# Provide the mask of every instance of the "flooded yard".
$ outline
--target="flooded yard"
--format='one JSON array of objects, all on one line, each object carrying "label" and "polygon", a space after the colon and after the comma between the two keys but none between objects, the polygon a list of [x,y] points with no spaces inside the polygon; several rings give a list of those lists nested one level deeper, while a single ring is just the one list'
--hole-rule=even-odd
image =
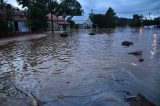
[{"label": "flooded yard", "polygon": [[[45,34],[25,36],[14,38],[1,39],[0,42],[0,106],[13,105],[21,106],[30,105],[29,98],[18,89],[22,88],[35,98],[40,101],[42,106],[129,106],[129,102],[124,101],[130,95],[142,94],[149,100],[159,106],[160,104],[160,29],[149,29],[137,28],[133,29],[125,27],[127,28],[106,29],[94,31],[97,35],[88,35],[93,30],[77,30],[69,32],[69,36],[65,38],[61,37],[57,34],[53,35],[49,34]],[[134,45],[129,47],[125,47],[120,44],[126,40],[130,41],[134,43]],[[139,50],[142,50],[142,56],[137,56],[129,55],[128,53]],[[144,59],[144,62],[139,62],[139,59]]]}]

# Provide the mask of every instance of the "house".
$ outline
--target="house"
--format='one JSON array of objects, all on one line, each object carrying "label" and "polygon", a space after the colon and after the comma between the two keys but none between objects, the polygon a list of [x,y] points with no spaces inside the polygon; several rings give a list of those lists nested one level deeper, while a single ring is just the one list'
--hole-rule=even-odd
[{"label": "house", "polygon": [[13,15],[11,22],[14,30],[16,32],[28,32],[29,31],[29,27],[28,29],[26,22],[26,18],[22,12],[18,11],[16,12],[14,12]]},{"label": "house", "polygon": [[3,7],[1,8],[0,9],[0,21],[4,21],[5,20],[5,16],[9,11],[12,15],[12,16],[8,21],[7,19],[8,23],[8,28],[12,28],[14,32],[28,32],[29,30],[29,29],[26,24],[26,20],[25,16],[22,12],[18,11],[14,11],[9,8]]},{"label": "house", "polygon": [[52,19],[51,17],[51,13],[50,13],[47,15],[48,19],[48,30],[51,31],[52,29],[52,20],[53,22],[53,26],[54,30],[60,31],[65,30],[64,26],[65,28],[66,26],[66,30],[70,30],[70,23],[68,23],[65,19],[64,20],[62,16],[57,16],[53,14],[52,15]]},{"label": "house", "polygon": [[93,23],[90,18],[89,16],[75,16],[72,18],[72,22],[73,20],[77,26],[78,25],[79,28],[81,29],[92,28],[93,27]]},{"label": "house", "polygon": [[0,21],[4,20],[4,16],[6,13],[5,8],[1,7],[0,10]]}]

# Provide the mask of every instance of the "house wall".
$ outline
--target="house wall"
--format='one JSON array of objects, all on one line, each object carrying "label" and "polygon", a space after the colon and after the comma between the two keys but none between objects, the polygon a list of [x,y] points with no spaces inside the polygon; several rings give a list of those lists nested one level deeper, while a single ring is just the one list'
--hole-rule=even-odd
[{"label": "house wall", "polygon": [[[59,30],[62,31],[63,31],[63,24],[59,25]],[[66,24],[66,30],[70,30],[70,24]]]},{"label": "house wall", "polygon": [[90,18],[88,17],[89,18],[85,18],[82,16],[75,16],[75,18],[74,16],[72,20],[76,23],[75,24],[79,26],[80,29],[93,28],[93,24]]},{"label": "house wall", "polygon": [[79,27],[79,29],[88,29],[93,28],[92,25],[93,24],[84,23],[82,24],[77,24]]},{"label": "house wall", "polygon": [[[27,27],[26,22],[22,21],[18,21],[18,32],[29,32],[29,28]],[[15,21],[12,21],[11,23],[14,29],[15,32],[15,28],[16,26],[14,24]]]},{"label": "house wall", "polygon": [[[63,31],[63,24],[58,24],[54,22],[53,23],[53,27],[55,31]],[[50,31],[52,30],[52,23],[53,22],[49,21],[47,22],[48,26],[47,30]],[[70,24],[66,24],[66,30],[70,30]]]},{"label": "house wall", "polygon": [[[48,26],[47,30],[50,31],[52,30],[52,22],[50,21],[47,22]],[[58,25],[57,23],[53,22],[53,25],[54,30],[59,30]]]},{"label": "house wall", "polygon": [[20,22],[18,22],[18,31],[21,32],[28,32],[29,30],[29,29],[24,21]]}]

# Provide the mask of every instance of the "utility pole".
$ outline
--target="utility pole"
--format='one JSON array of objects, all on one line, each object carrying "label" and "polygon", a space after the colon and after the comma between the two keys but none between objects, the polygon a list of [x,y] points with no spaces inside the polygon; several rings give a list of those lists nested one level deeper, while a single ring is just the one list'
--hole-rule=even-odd
[{"label": "utility pole", "polygon": [[[54,29],[53,16],[53,11],[50,7],[51,12],[50,10],[51,18],[51,26],[52,34],[54,34]],[[50,0],[50,4],[51,6],[53,2],[51,1],[53,0]]]},{"label": "utility pole", "polygon": [[51,22],[52,34],[54,34],[54,30],[53,19],[53,14],[51,10]]},{"label": "utility pole", "polygon": [[149,11],[148,15],[149,13],[149,21],[151,18],[150,17],[151,13]]}]

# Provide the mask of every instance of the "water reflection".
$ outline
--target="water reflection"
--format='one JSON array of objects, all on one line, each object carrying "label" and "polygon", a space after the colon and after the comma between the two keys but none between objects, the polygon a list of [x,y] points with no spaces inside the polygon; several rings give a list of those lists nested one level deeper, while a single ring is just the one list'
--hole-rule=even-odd
[{"label": "water reflection", "polygon": [[157,56],[159,52],[159,48],[160,44],[159,46],[160,42],[160,38],[157,34],[153,34],[153,40],[152,45],[152,49],[150,53],[151,53],[152,57],[157,57],[156,54]]},{"label": "water reflection", "polygon": [[115,29],[100,29],[95,32],[99,34],[103,34],[112,35],[115,31]]}]

